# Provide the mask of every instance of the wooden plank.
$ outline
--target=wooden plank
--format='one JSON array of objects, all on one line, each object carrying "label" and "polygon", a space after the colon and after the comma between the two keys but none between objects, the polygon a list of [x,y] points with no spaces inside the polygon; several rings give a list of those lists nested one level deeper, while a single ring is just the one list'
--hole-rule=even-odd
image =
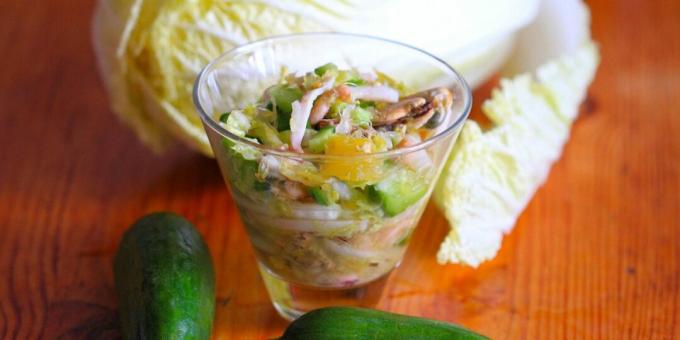
[{"label": "wooden plank", "polygon": [[[511,234],[507,236],[498,257],[477,269],[436,265],[435,252],[448,227],[442,215],[431,205],[419,226],[405,260],[389,280],[378,308],[459,323],[497,339],[558,338],[668,339],[680,336],[680,179],[680,116],[675,112],[680,106],[680,3],[676,1],[618,2],[592,1],[594,35],[600,44],[604,61],[565,152]],[[0,214],[0,339],[119,337],[110,263],[117,243],[126,226],[148,211],[170,210],[184,215],[198,225],[213,254],[218,273],[218,304],[214,338],[260,339],[278,336],[286,324],[270,305],[254,263],[254,257],[232,201],[221,180],[216,164],[183,148],[161,157],[151,155],[111,113],[96,71],[88,33],[92,1],[47,2],[38,6],[27,1],[7,0],[0,3]],[[477,104],[487,94],[476,92]]]}]

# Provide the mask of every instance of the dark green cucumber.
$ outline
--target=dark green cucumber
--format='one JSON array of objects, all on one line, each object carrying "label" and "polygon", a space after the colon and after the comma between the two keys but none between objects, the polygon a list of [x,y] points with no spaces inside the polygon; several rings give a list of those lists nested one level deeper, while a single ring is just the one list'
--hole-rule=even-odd
[{"label": "dark green cucumber", "polygon": [[119,300],[119,315],[124,339],[208,339],[211,334],[215,303],[214,270],[210,254],[203,240],[190,222],[180,216],[170,213],[154,213],[138,219],[124,235],[114,261],[115,284]]},{"label": "dark green cucumber", "polygon": [[289,325],[280,340],[315,339],[315,340],[354,339],[451,339],[469,340],[488,339],[488,338],[456,325],[439,321],[396,314],[368,309],[344,307],[330,307],[312,311],[302,316]]}]

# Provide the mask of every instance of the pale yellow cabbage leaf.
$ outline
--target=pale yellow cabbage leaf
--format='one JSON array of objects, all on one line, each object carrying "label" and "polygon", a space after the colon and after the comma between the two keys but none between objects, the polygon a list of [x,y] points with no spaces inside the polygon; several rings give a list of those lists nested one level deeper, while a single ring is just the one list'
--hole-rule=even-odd
[{"label": "pale yellow cabbage leaf", "polygon": [[196,75],[210,60],[239,45],[268,36],[311,31],[341,31],[374,35],[406,42],[437,54],[461,70],[469,82],[477,84],[496,72],[511,51],[514,33],[534,18],[540,0],[492,0],[483,4],[475,0],[432,0],[426,4],[408,0],[256,0],[99,0],[93,22],[93,40],[101,74],[108,91],[112,108],[152,150],[161,151],[176,139],[207,155],[212,154],[191,99],[191,92]]},{"label": "pale yellow cabbage leaf", "polygon": [[552,164],[560,156],[563,145],[568,139],[571,124],[578,112],[580,102],[585,98],[587,89],[594,76],[599,60],[598,50],[591,41],[582,46],[574,53],[539,67],[534,76],[525,74],[501,81],[501,85],[483,105],[483,111],[495,125],[487,131],[482,131],[476,122],[470,120],[466,123],[435,191],[435,200],[442,209],[451,226],[450,232],[440,247],[437,260],[441,263],[459,263],[475,266],[494,257],[499,249],[504,234],[511,230],[517,218],[537,189],[545,180]]}]

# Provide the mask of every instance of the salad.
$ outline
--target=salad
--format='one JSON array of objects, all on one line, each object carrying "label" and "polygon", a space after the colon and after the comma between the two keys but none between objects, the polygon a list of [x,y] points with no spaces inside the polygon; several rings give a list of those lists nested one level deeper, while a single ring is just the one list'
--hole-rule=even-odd
[{"label": "salad", "polygon": [[279,82],[267,88],[257,102],[234,111],[217,113],[215,117],[224,128],[239,138],[223,138],[222,144],[225,174],[260,263],[272,274],[286,281],[314,287],[340,288],[361,285],[385,275],[400,262],[413,229],[417,224],[437,175],[436,159],[439,154],[434,145],[421,148],[410,148],[439,133],[449,115],[454,97],[449,89],[442,87],[415,93],[409,92],[406,86],[375,70],[341,69],[330,62],[307,73],[289,74],[282,72]]}]

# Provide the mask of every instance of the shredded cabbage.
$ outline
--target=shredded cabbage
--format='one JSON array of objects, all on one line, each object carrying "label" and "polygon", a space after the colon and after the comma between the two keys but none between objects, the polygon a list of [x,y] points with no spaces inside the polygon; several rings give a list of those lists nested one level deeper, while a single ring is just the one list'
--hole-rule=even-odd
[{"label": "shredded cabbage", "polygon": [[298,152],[303,152],[301,145],[305,132],[306,127],[314,101],[318,97],[324,92],[333,88],[335,79],[331,78],[324,83],[321,87],[312,90],[307,93],[298,101],[292,102],[292,112],[290,121],[291,135],[291,147]]},{"label": "shredded cabbage", "polygon": [[353,105],[346,105],[340,114],[340,121],[336,127],[334,131],[338,134],[345,135],[352,131],[351,130],[352,123],[351,116],[351,112],[356,107]]},{"label": "shredded cabbage", "polygon": [[353,99],[357,99],[373,101],[380,101],[392,103],[399,101],[399,92],[391,87],[384,85],[379,85],[377,86],[368,86],[350,87],[349,90]]}]

